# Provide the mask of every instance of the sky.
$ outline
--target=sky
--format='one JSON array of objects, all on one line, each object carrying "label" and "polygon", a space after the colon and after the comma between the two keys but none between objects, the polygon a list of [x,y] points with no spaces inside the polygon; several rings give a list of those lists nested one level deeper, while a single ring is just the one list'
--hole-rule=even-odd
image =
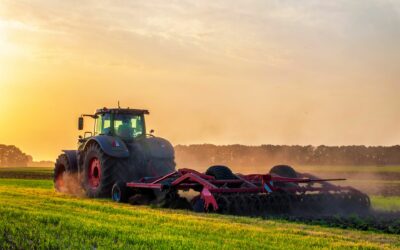
[{"label": "sky", "polygon": [[78,135],[77,118],[81,113],[91,113],[101,107],[116,107],[118,101],[125,107],[150,109],[147,128],[154,129],[156,135],[169,139],[174,145],[200,143],[257,145],[264,144],[317,145],[394,145],[400,143],[400,1],[388,0],[338,1],[261,0],[243,1],[100,1],[0,0],[0,144],[14,144],[37,160],[54,160],[61,150],[76,148]]}]

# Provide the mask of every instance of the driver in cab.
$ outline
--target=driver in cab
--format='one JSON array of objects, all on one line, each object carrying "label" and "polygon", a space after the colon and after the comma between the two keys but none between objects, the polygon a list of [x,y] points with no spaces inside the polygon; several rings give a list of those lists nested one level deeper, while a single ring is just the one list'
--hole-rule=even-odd
[{"label": "driver in cab", "polygon": [[117,133],[116,131],[117,136],[121,137],[122,138],[132,138],[133,136],[134,130],[132,127],[131,119],[126,118],[122,120],[122,124],[118,126]]}]

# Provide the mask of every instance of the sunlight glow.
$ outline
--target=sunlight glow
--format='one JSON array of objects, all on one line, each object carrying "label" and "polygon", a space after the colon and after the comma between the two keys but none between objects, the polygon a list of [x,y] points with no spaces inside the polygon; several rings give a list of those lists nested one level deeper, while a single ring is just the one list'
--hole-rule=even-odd
[{"label": "sunlight glow", "polygon": [[399,65],[400,46],[399,17],[400,1],[381,5],[382,0],[360,1],[320,1],[299,4],[282,1],[217,1],[199,1],[195,4],[166,1],[99,1],[59,1],[0,1],[0,144],[15,144],[38,159],[53,160],[62,149],[76,149],[77,134],[76,119],[81,113],[89,113],[98,108],[115,106],[118,100],[125,106],[150,109],[147,126],[175,144],[210,143],[218,144],[361,145],[391,145],[400,143],[400,133]]},{"label": "sunlight glow", "polygon": [[5,55],[11,51],[13,46],[7,41],[7,24],[5,21],[1,20],[0,21],[0,54],[1,56]]}]

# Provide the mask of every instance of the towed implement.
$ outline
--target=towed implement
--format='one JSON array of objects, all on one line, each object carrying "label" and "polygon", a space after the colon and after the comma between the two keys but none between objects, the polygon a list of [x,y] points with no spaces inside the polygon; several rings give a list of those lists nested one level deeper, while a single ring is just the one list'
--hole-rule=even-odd
[{"label": "towed implement", "polygon": [[155,193],[164,193],[167,206],[176,207],[176,201],[183,199],[178,195],[178,191],[194,191],[199,194],[191,196],[189,207],[198,212],[215,212],[224,214],[251,215],[281,214],[294,212],[309,213],[347,213],[365,211],[369,209],[370,205],[369,197],[356,189],[349,187],[342,187],[331,184],[330,181],[339,181],[345,179],[320,179],[308,174],[297,174],[291,166],[279,165],[272,168],[269,174],[253,174],[247,175],[233,174],[227,166],[211,166],[205,174],[189,169],[180,169],[164,176],[153,178],[143,178],[136,182],[116,183],[112,190],[112,199],[117,202],[130,202],[134,204],[145,204],[159,202]]},{"label": "towed implement", "polygon": [[[152,132],[147,133],[145,115],[150,113],[146,110],[119,108],[105,108],[99,109],[93,114],[83,114],[78,121],[79,131],[84,129],[84,118],[88,117],[94,120],[94,130],[85,132],[78,140],[78,148],[74,150],[65,150],[56,160],[54,171],[54,185],[56,190],[61,192],[68,191],[72,186],[82,188],[89,198],[109,197],[118,202],[129,202],[135,204],[154,204],[174,208],[184,207],[200,212],[215,212],[227,214],[260,215],[275,213],[288,213],[292,211],[309,212],[350,212],[370,209],[370,202],[368,196],[353,188],[333,185],[330,181],[339,181],[343,179],[320,179],[308,174],[299,173],[289,166],[279,165],[272,168],[268,174],[253,174],[249,175],[235,174],[226,166],[211,166],[204,174],[188,169],[176,169],[174,148],[170,142],[165,139],[154,136]],[[190,191],[186,193],[186,197],[182,196],[182,191]]]}]

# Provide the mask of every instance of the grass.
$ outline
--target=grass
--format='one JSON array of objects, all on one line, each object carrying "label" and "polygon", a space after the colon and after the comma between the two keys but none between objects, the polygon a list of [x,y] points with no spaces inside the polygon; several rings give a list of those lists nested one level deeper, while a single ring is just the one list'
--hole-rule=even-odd
[{"label": "grass", "polygon": [[371,203],[373,208],[377,210],[384,211],[400,211],[400,197],[398,196],[392,196],[388,197],[380,196],[371,196]]},{"label": "grass", "polygon": [[0,167],[0,172],[33,172],[35,173],[39,172],[50,173],[53,171],[53,167]]},{"label": "grass", "polygon": [[74,197],[54,192],[52,181],[46,180],[0,179],[0,249],[30,249],[34,248],[53,249],[75,248],[82,249],[172,249],[254,249],[258,248],[267,249],[310,249],[314,248],[337,249],[400,249],[400,240],[399,236],[373,232],[366,232],[308,225],[277,220],[267,220],[210,214],[196,214],[192,212],[142,207],[114,203],[108,200],[94,200]]}]

